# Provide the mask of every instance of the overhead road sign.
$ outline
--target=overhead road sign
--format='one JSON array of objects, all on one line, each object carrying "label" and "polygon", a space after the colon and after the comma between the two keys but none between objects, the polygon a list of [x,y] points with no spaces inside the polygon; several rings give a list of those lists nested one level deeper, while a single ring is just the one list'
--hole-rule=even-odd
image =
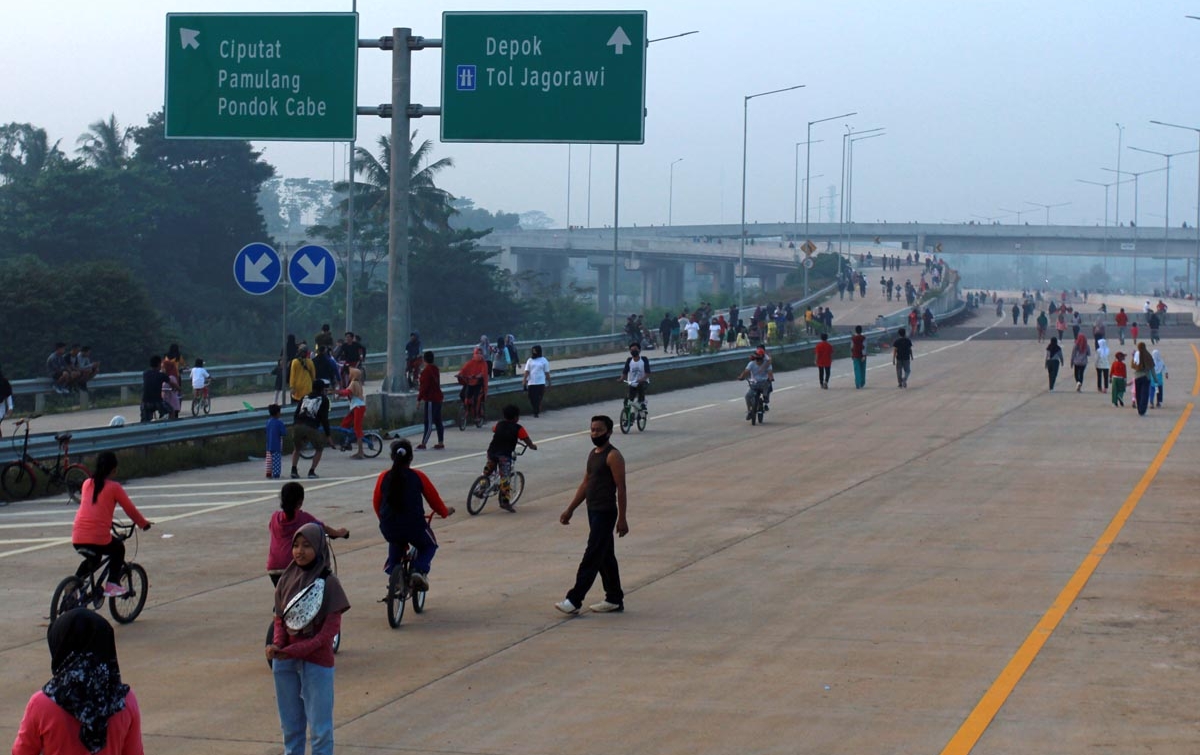
[{"label": "overhead road sign", "polygon": [[336,260],[326,248],[316,245],[307,245],[298,249],[291,257],[288,266],[288,277],[294,289],[303,296],[318,297],[330,290],[336,280]]},{"label": "overhead road sign", "polygon": [[265,295],[277,286],[282,276],[282,267],[279,256],[275,249],[264,243],[255,243],[244,246],[234,258],[234,279],[238,286],[247,293],[255,295]]},{"label": "overhead road sign", "polygon": [[357,13],[289,13],[171,14],[166,17],[165,133],[167,138],[350,141],[356,137]]},{"label": "overhead road sign", "polygon": [[450,142],[550,142],[640,144],[644,142],[647,15],[645,11],[588,11],[584,12],[444,12],[441,139]]}]

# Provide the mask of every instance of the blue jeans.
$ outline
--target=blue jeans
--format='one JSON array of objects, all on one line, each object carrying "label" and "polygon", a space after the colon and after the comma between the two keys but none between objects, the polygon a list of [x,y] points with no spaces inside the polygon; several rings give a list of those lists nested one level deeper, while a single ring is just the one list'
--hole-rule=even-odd
[{"label": "blue jeans", "polygon": [[431,567],[431,563],[438,548],[438,544],[429,525],[422,519],[420,527],[409,531],[403,527],[387,527],[381,523],[380,530],[389,545],[388,557],[385,566],[385,572],[390,574],[394,565],[399,565],[407,552],[410,544],[416,547],[418,553],[413,565],[413,571],[428,574]]},{"label": "blue jeans", "polygon": [[860,388],[864,387],[866,382],[866,363],[867,361],[865,357],[859,358],[852,358],[853,367],[854,371],[855,387]]},{"label": "blue jeans", "polygon": [[277,659],[272,662],[277,702],[284,742],[284,755],[304,755],[306,729],[311,731],[311,755],[333,755],[334,669],[295,659]]}]

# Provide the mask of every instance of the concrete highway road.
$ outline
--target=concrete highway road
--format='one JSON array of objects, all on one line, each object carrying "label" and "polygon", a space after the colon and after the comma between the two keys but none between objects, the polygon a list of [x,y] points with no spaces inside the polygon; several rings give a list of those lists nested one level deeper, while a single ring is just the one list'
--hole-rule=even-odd
[{"label": "concrete highway road", "polygon": [[[336,740],[338,753],[605,753],[1195,753],[1200,734],[1195,702],[1198,594],[1195,475],[1200,456],[1195,408],[1200,357],[1188,339],[1160,344],[1170,369],[1165,406],[1143,416],[1116,408],[1088,382],[1047,393],[1042,348],[1028,340],[985,339],[917,341],[910,388],[898,390],[888,354],[871,358],[866,389],[854,390],[848,360],[837,360],[830,391],[819,390],[815,369],[780,374],[765,426],[746,423],[738,382],[650,396],[651,419],[646,431],[613,438],[629,462],[630,534],[616,544],[627,594],[624,614],[563,616],[552,608],[571,584],[587,533],[582,515],[565,528],[557,520],[583,474],[589,416],[620,411],[619,384],[610,401],[524,420],[541,449],[520,459],[529,484],[515,515],[490,505],[477,518],[465,514],[465,492],[483,464],[487,430],[449,431],[450,451],[418,453],[418,461],[459,514],[433,523],[442,547],[434,563],[426,612],[389,629],[382,604],[384,547],[369,504],[374,478],[385,464],[329,453],[308,489],[306,509],[353,534],[336,544],[339,573],[352,603],[337,664]],[[262,648],[272,589],[263,572],[269,518],[280,483],[262,479],[262,463],[247,463],[131,483],[128,492],[156,527],[140,536],[134,559],[151,573],[149,604],[137,622],[116,628],[122,673],[141,699],[147,753],[256,755],[281,752],[278,718]],[[50,677],[44,625],[52,589],[79,561],[68,544],[72,512],[64,503],[40,501],[0,508],[0,573],[7,603],[0,619],[0,739],[13,739],[25,702]],[[982,334],[996,318],[979,316],[971,324]]]}]

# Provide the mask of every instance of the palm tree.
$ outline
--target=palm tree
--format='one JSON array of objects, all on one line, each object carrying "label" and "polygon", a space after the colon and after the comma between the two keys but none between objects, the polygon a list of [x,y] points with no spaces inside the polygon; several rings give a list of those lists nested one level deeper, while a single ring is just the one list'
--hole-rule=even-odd
[{"label": "palm tree", "polygon": [[[453,158],[444,158],[425,164],[429,159],[434,144],[426,139],[410,156],[409,221],[410,233],[419,238],[427,237],[431,231],[449,231],[448,220],[453,211],[450,203],[454,198],[451,194],[437,187],[434,178],[440,171],[453,166]],[[355,199],[365,214],[378,216],[386,226],[390,178],[391,150],[390,136],[382,135],[378,140],[379,156],[372,155],[367,149],[360,147],[355,149],[354,174],[364,176],[364,181],[354,183]],[[344,192],[350,187],[343,183],[334,188]],[[413,130],[410,143],[416,143],[418,132]]]},{"label": "palm tree", "polygon": [[32,179],[65,157],[58,147],[59,142],[49,143],[46,130],[28,124],[10,123],[0,126],[0,184]]},{"label": "palm tree", "polygon": [[97,121],[89,125],[89,131],[77,139],[78,148],[77,152],[89,163],[98,168],[120,168],[127,162],[131,135],[129,128],[122,129],[115,118],[115,114],[111,114],[109,119]]}]

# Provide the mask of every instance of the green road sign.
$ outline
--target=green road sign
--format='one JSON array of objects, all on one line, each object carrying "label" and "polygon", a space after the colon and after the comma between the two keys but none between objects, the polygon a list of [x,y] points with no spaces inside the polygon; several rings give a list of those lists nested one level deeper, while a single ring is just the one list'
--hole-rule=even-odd
[{"label": "green road sign", "polygon": [[357,13],[248,13],[244,14],[167,14],[166,51],[165,137],[269,140],[353,140],[356,127]]},{"label": "green road sign", "polygon": [[485,142],[572,142],[642,144],[644,140],[645,84],[647,13],[642,11],[586,12],[443,12],[442,141]]}]

